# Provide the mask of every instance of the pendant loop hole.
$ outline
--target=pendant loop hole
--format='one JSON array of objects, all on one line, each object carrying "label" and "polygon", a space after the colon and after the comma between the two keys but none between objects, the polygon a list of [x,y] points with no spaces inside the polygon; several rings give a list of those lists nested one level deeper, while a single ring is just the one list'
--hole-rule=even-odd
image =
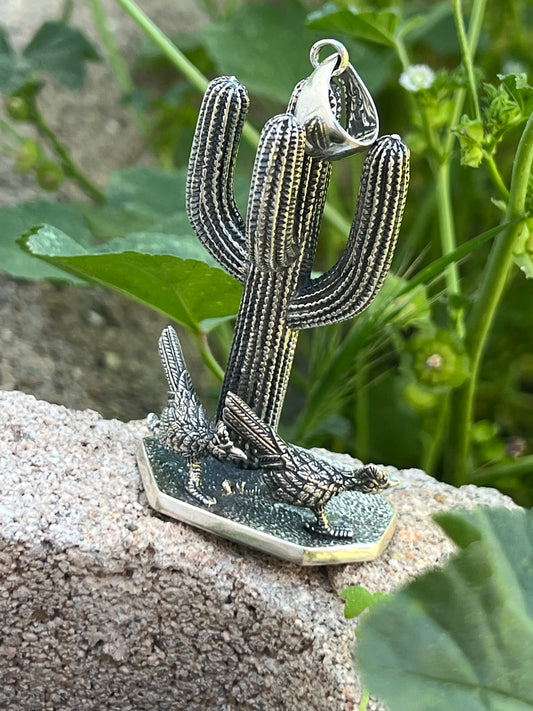
[{"label": "pendant loop hole", "polygon": [[319,56],[320,51],[325,47],[333,47],[337,54],[337,62],[331,76],[339,76],[345,71],[349,63],[349,54],[345,46],[339,41],[332,39],[323,39],[316,42],[312,47],[310,51],[310,61],[315,70],[320,65]]}]

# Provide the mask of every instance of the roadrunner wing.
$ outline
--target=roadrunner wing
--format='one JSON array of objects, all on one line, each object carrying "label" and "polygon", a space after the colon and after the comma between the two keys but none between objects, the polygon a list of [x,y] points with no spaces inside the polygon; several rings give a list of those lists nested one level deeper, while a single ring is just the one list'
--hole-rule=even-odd
[{"label": "roadrunner wing", "polygon": [[223,420],[229,429],[236,432],[261,454],[275,457],[281,456],[287,447],[286,443],[279,437],[273,428],[264,423],[244,401],[232,392],[228,392],[225,399],[225,405],[223,409]]}]

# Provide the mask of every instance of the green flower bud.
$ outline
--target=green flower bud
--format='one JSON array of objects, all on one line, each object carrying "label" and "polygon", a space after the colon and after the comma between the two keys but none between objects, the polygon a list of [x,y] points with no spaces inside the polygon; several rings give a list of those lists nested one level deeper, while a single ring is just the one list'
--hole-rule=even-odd
[{"label": "green flower bud", "polygon": [[14,95],[6,97],[5,102],[5,109],[10,118],[16,121],[25,121],[29,118],[30,112],[30,107],[26,99],[20,96]]},{"label": "green flower bud", "polygon": [[469,374],[469,360],[460,341],[453,334],[446,331],[439,330],[433,335],[419,333],[412,338],[407,345],[405,357],[406,364],[414,376],[418,385],[431,390],[442,391],[460,386]]},{"label": "green flower bud", "polygon": [[36,141],[29,139],[22,141],[16,157],[16,169],[18,172],[23,174],[28,172],[34,168],[39,160],[40,156],[40,148]]},{"label": "green flower bud", "polygon": [[43,161],[37,169],[37,179],[39,184],[44,190],[53,191],[57,190],[63,182],[65,177],[62,168],[58,165],[50,161]]}]

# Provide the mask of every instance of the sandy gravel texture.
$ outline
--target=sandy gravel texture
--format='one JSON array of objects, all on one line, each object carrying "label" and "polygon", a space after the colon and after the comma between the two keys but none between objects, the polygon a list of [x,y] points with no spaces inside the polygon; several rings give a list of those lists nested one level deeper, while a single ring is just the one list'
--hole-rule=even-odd
[{"label": "sandy gravel texture", "polygon": [[[337,592],[355,581],[372,590],[390,591],[426,568],[442,564],[453,548],[429,517],[435,511],[475,505],[512,506],[510,500],[494,490],[465,487],[459,490],[435,481],[416,469],[399,472],[403,484],[389,494],[399,513],[398,529],[387,552],[374,563],[324,568],[300,568],[158,516],[148,508],[135,462],[135,446],[148,429],[142,421],[105,420],[94,411],[71,411],[18,392],[0,392],[0,618],[4,621],[0,646],[0,708],[10,711],[32,709],[240,709],[325,709],[348,711],[357,708],[361,694],[351,666],[354,621],[346,621]],[[381,709],[376,701],[368,708]]]}]

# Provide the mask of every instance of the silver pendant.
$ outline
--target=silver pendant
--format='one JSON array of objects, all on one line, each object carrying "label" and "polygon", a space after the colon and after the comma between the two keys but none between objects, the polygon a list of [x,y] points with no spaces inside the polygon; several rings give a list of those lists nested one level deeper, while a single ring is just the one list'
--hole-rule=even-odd
[{"label": "silver pendant", "polygon": [[[238,145],[248,106],[246,91],[234,77],[221,77],[211,82],[204,97],[189,162],[187,205],[189,219],[201,242],[224,269],[242,282],[244,288],[216,417],[211,421],[196,395],[174,329],[167,327],[160,338],[159,351],[169,386],[168,402],[160,417],[148,416],[154,436],[143,441],[137,457],[149,501],[156,510],[195,526],[304,565],[370,560],[381,553],[394,531],[395,513],[380,493],[398,482],[374,465],[347,468],[334,461],[286,442],[276,433],[299,330],[341,321],[359,314],[375,297],[389,268],[403,213],[409,174],[409,152],[397,135],[378,138],[378,117],[372,97],[349,62],[347,50],[337,41],[325,40],[314,45],[310,55],[315,71],[295,88],[286,113],[271,118],[262,131],[253,172],[246,221],[241,218],[233,198],[233,172]],[[330,174],[331,160],[367,149],[356,212],[345,250],[336,265],[318,278],[310,277]],[[318,51],[331,44],[336,52],[319,64]],[[346,127],[338,119],[344,114]]]}]

